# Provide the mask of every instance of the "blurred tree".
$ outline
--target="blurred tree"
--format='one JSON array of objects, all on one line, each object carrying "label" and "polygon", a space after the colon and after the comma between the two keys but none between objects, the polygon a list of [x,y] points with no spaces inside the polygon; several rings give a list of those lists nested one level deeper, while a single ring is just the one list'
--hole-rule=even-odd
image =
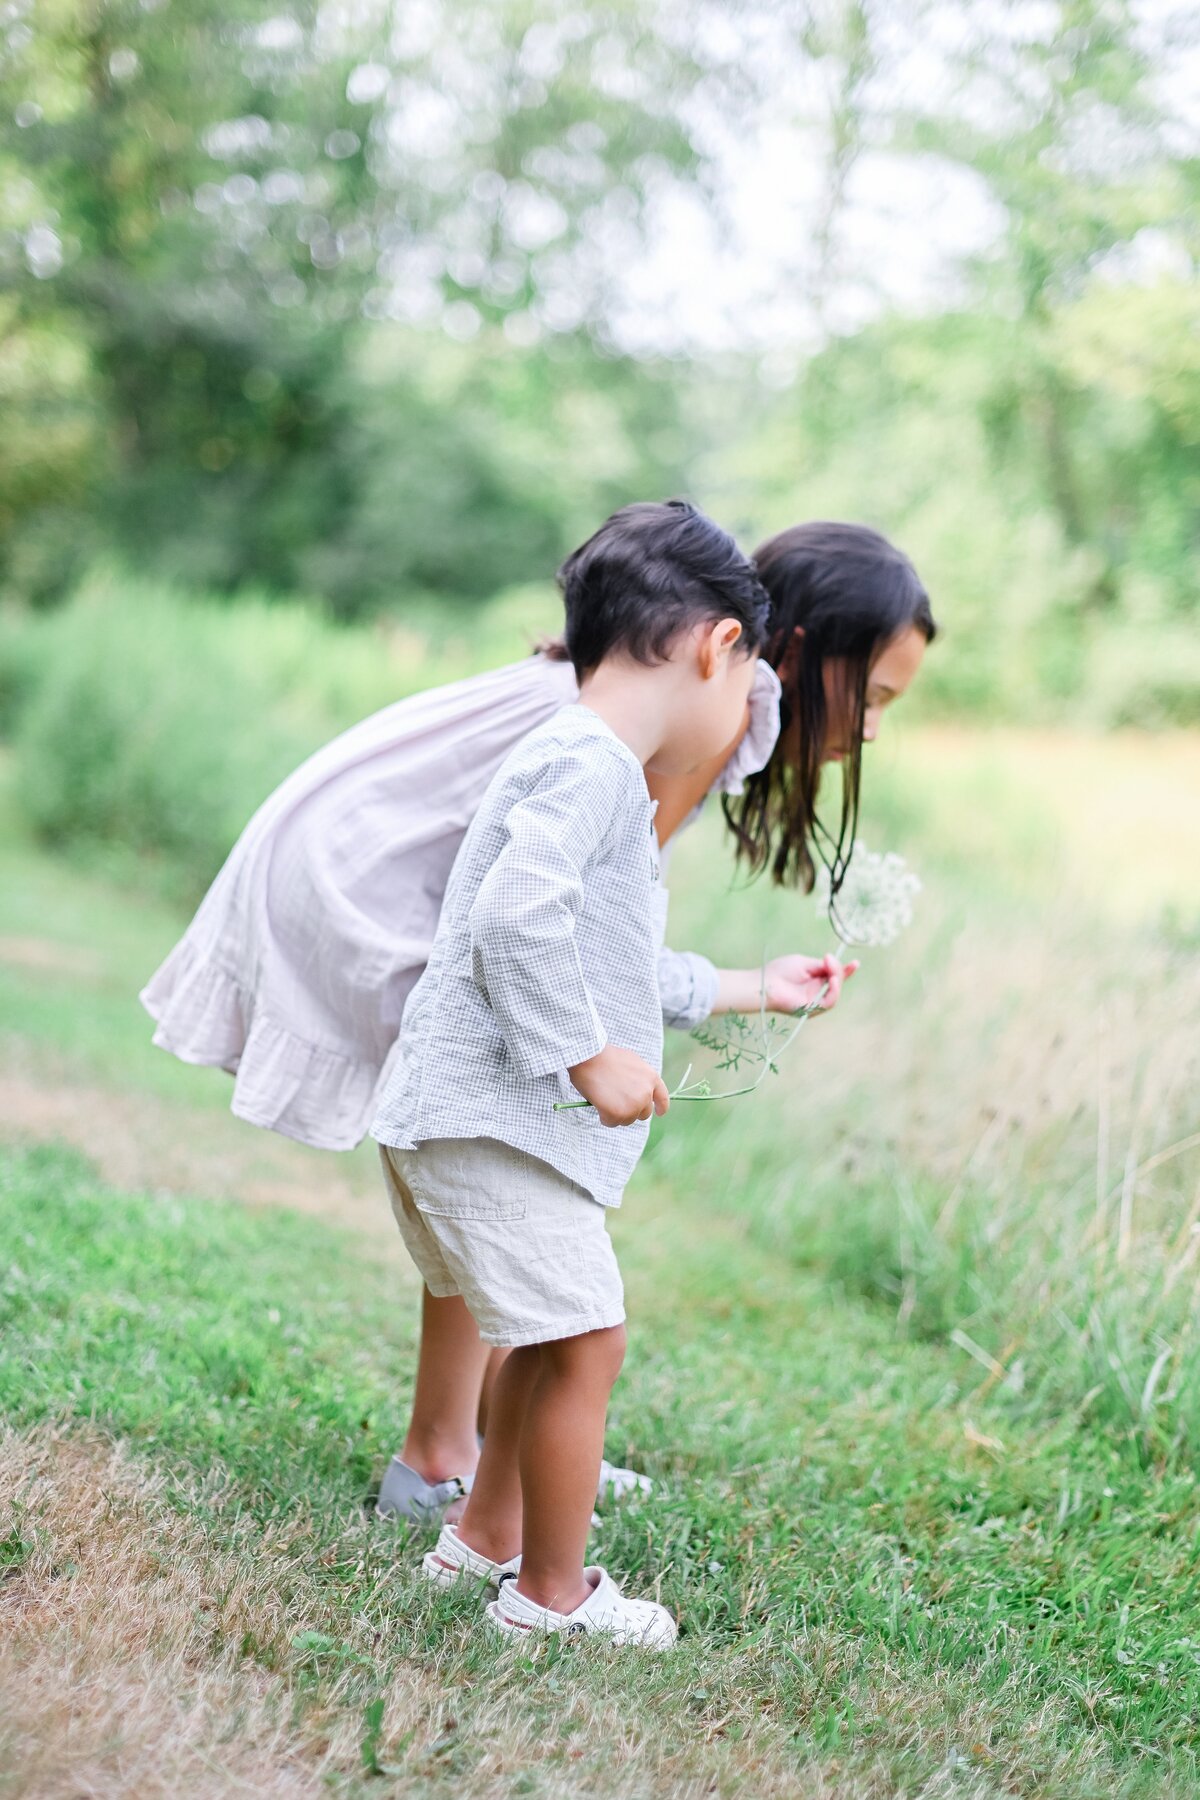
[{"label": "blurred tree", "polygon": [[[699,70],[651,7],[618,1],[572,10],[540,0],[462,0],[346,7],[303,0],[284,11],[261,0],[15,0],[0,17],[0,167],[7,196],[0,222],[0,284],[10,362],[41,333],[84,348],[73,434],[88,437],[88,453],[66,446],[62,478],[93,501],[70,540],[16,560],[27,586],[56,589],[72,564],[101,542],[204,584],[231,587],[249,578],[284,587],[332,568],[319,547],[345,541],[362,504],[364,433],[351,372],[364,319],[439,328],[460,341],[504,323],[515,346],[601,330],[608,269],[635,242],[646,195],[667,180],[696,178],[700,162],[681,120],[680,97]],[[464,502],[506,513],[504,575],[541,571],[561,528],[542,499],[505,475],[488,419],[447,416],[410,378],[391,392],[397,473],[446,522]],[[448,530],[441,555],[409,558],[412,574],[475,588],[487,578],[455,564]],[[0,508],[27,514],[38,486],[31,468],[8,470],[0,459]],[[630,389],[614,362],[567,358],[573,380]],[[352,605],[351,559],[332,581],[342,606]],[[630,469],[648,460],[632,445]]]},{"label": "blurred tree", "polygon": [[[1180,106],[1189,14],[1178,0],[1056,0],[1019,8],[984,0],[691,0],[355,0],[11,0],[0,14],[0,578],[17,593],[55,594],[98,549],[204,587],[311,588],[348,614],[414,588],[477,595],[550,568],[565,546],[630,494],[695,489],[746,534],[819,511],[871,518],[901,535],[952,610],[943,691],[1017,706],[1085,684],[1094,630],[1196,615],[1200,514],[1196,126]],[[811,171],[811,231],[779,204],[779,286],[794,290],[811,335],[776,357],[638,362],[620,352],[622,278],[680,187],[699,189],[718,228],[735,223],[713,163],[763,122]],[[981,253],[946,264],[938,287],[901,309],[907,193],[931,194],[947,170],[948,191],[984,218]]]},{"label": "blurred tree", "polygon": [[[976,0],[960,9],[960,46],[947,58],[948,85],[937,89],[934,104],[904,120],[899,133],[916,151],[965,166],[981,181],[1004,221],[1002,240],[971,271],[976,308],[990,320],[991,378],[979,406],[999,467],[1020,465],[1052,506],[1066,543],[1091,552],[1095,574],[1088,601],[1109,605],[1116,599],[1135,512],[1163,477],[1163,453],[1183,477],[1196,428],[1195,413],[1181,438],[1156,381],[1142,386],[1156,423],[1135,433],[1147,460],[1128,456],[1128,417],[1109,435],[1104,428],[1113,398],[1102,370],[1071,353],[1072,323],[1083,304],[1088,315],[1125,312],[1126,334],[1136,312],[1120,296],[1165,276],[1194,278],[1196,237],[1182,146],[1190,136],[1161,78],[1172,35],[1169,25],[1152,62],[1143,9],[1129,0],[1059,0],[1037,11],[1001,8]],[[1194,469],[1187,485],[1193,514],[1176,545],[1177,555],[1200,529]],[[1182,331],[1171,343],[1183,350],[1189,328],[1177,314]]]},{"label": "blurred tree", "polygon": [[[714,443],[713,414],[739,406],[738,442],[703,462],[702,492],[740,528],[780,527],[799,514],[857,515],[897,535],[917,561],[952,629],[922,685],[926,697],[1022,712],[1077,699],[1107,718],[1190,721],[1200,716],[1200,658],[1181,652],[1180,621],[1200,616],[1200,403],[1196,116],[1181,110],[1183,53],[1197,51],[1196,17],[1116,0],[1055,0],[1041,7],[997,7],[992,0],[919,0],[903,12],[874,0],[822,0],[818,19],[827,71],[828,170],[813,292],[825,330],[781,395],[768,365],[765,382],[713,398],[698,436]],[[965,198],[989,225],[985,250],[946,268],[943,290],[906,317],[882,295],[873,320],[847,329],[836,305],[853,271],[855,180],[872,158],[885,159],[892,182],[909,171],[955,170]]]},{"label": "blurred tree", "polygon": [[343,614],[414,588],[483,596],[514,582],[550,573],[567,548],[592,532],[601,517],[634,495],[674,492],[686,487],[693,453],[682,422],[683,394],[679,370],[601,354],[577,332],[531,349],[515,346],[494,327],[486,327],[466,345],[436,333],[378,329],[360,341],[358,356],[338,392],[349,422],[338,443],[349,498],[335,527],[298,552],[300,585],[324,595]]}]

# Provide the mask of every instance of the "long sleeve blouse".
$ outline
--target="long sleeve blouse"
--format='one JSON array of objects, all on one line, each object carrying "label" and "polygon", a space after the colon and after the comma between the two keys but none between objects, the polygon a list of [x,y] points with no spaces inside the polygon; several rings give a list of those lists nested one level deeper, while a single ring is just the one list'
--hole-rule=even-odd
[{"label": "long sleeve blouse", "polygon": [[557,1102],[579,1100],[566,1071],[613,1043],[635,1052],[654,1068],[661,1067],[663,1019],[655,971],[663,921],[653,807],[637,757],[585,706],[566,706],[514,748],[489,787],[454,865],[429,963],[406,1006],[402,1053],[384,1089],[371,1133],[382,1142],[410,1148],[430,1138],[495,1138],[548,1163],[606,1205],[617,1205],[649,1134],[644,1121],[608,1132],[593,1113],[555,1109]]},{"label": "long sleeve blouse", "polygon": [[[366,1134],[388,1069],[399,1051],[404,1007],[428,960],[454,858],[491,778],[515,744],[579,695],[572,666],[540,656],[400,701],[356,725],[311,757],[266,800],[247,825],[184,935],[141,993],[155,1026],[154,1042],[187,1062],[222,1067],[236,1078],[230,1107],[238,1117],[319,1148],[350,1149]],[[715,999],[717,974],[705,957],[663,948],[657,971],[665,1023],[687,1029],[706,1017]],[[769,758],[779,731],[779,684],[772,670],[761,662],[751,697],[749,730],[714,785],[714,791],[733,792]]]}]

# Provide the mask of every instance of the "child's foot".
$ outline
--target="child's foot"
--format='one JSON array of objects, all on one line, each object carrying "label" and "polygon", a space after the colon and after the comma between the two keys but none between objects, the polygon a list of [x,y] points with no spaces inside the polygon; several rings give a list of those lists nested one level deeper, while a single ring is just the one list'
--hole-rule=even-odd
[{"label": "child's foot", "polygon": [[540,1606],[519,1592],[514,1581],[504,1581],[495,1600],[485,1609],[493,1626],[512,1637],[532,1632],[560,1632],[572,1635],[593,1635],[608,1639],[614,1645],[665,1650],[677,1641],[677,1626],[666,1608],[654,1602],[632,1599],[625,1596],[602,1568],[592,1567],[583,1572],[592,1590],[588,1598],[571,1613],[561,1614]]},{"label": "child's foot", "polygon": [[436,1548],[425,1555],[422,1566],[427,1578],[443,1586],[451,1586],[463,1577],[499,1590],[519,1572],[521,1559],[519,1554],[505,1562],[497,1562],[469,1548],[461,1539],[455,1526],[447,1523],[442,1527]]},{"label": "child's foot", "polygon": [[375,1510],[378,1517],[391,1520],[406,1520],[425,1526],[441,1523],[450,1508],[467,1497],[474,1476],[454,1477],[442,1482],[430,1483],[397,1456],[393,1458],[384,1476]]},{"label": "child's foot", "polygon": [[654,1485],[650,1478],[632,1469],[615,1466],[606,1460],[601,1461],[597,1498],[599,1505],[609,1501],[619,1501],[633,1494],[650,1494]]}]

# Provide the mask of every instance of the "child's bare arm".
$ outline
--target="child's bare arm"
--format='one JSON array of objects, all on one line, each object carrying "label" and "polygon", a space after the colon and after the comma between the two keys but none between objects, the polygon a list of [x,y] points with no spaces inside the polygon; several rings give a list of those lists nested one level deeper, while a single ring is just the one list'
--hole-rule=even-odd
[{"label": "child's bare arm", "polygon": [[843,963],[832,953],[820,958],[794,955],[773,959],[760,969],[719,970],[716,1000],[712,1009],[714,1013],[738,1012],[755,1013],[764,1005],[767,1011],[789,1014],[797,1012],[821,999],[819,1011],[828,1011],[838,1003],[843,984],[860,967],[857,961]]}]

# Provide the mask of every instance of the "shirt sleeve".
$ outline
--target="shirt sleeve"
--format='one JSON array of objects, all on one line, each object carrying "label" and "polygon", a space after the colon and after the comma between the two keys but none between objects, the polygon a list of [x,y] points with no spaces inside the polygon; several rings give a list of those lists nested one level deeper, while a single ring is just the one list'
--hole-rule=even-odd
[{"label": "shirt sleeve", "polygon": [[717,996],[719,978],[715,965],[706,957],[694,952],[677,952],[665,947],[659,952],[657,976],[664,1023],[671,1029],[692,1030],[711,1015]]},{"label": "shirt sleeve", "polygon": [[602,1051],[608,1041],[584,977],[575,936],[576,921],[583,904],[586,867],[601,848],[621,810],[630,803],[629,771],[623,758],[599,756],[593,743],[584,751],[564,751],[541,771],[534,789],[511,809],[506,820],[507,842],[481,884],[468,916],[473,978],[490,1005],[519,1074],[533,1079],[568,1068]]}]

